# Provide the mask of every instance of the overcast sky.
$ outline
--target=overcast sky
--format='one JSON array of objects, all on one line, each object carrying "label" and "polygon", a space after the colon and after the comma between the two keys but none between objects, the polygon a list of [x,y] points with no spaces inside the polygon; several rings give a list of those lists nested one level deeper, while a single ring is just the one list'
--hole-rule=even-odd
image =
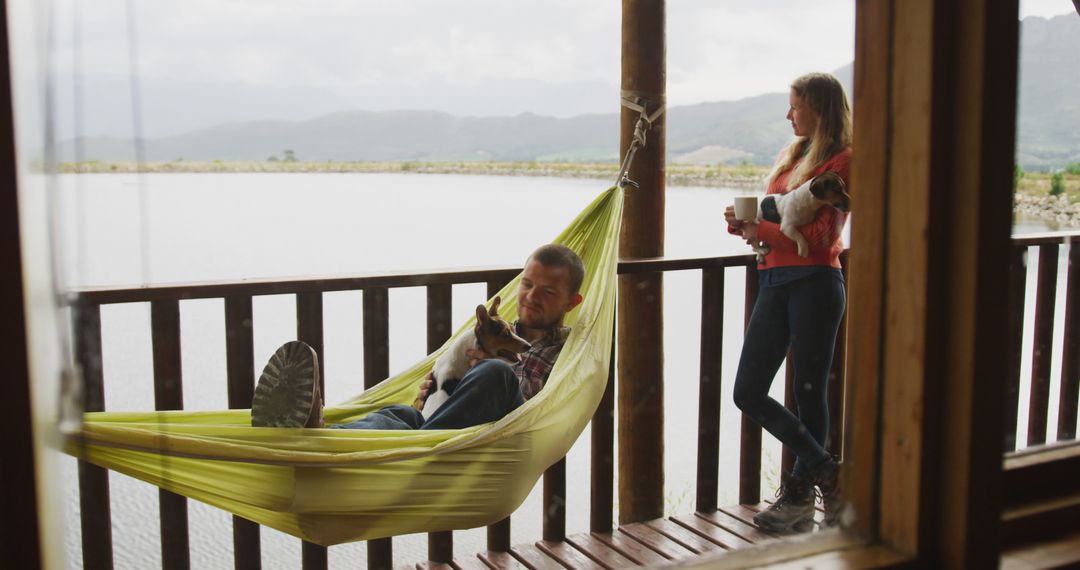
[{"label": "overcast sky", "polygon": [[[619,0],[265,0],[186,0],[182,2],[108,0],[56,0],[58,18],[54,64],[59,75],[69,75],[78,66],[88,75],[127,75],[133,68],[146,86],[160,81],[231,85],[309,95],[313,113],[324,107],[364,109],[421,108],[476,115],[533,112],[564,116],[614,110],[619,82],[620,6]],[[784,90],[792,78],[807,71],[837,69],[853,59],[854,1],[848,0],[671,0],[667,2],[668,33],[667,88],[669,105],[725,100]],[[1052,16],[1074,10],[1071,0],[1022,0],[1021,15]],[[136,24],[134,37],[128,31],[129,16]]]}]

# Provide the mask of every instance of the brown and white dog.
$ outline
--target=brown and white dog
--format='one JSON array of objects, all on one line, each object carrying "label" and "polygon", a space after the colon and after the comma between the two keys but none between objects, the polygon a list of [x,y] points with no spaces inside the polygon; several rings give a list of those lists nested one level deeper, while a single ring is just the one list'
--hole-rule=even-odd
[{"label": "brown and white dog", "polygon": [[[462,335],[435,361],[433,368],[434,384],[421,410],[422,414],[426,420],[449,399],[451,393],[470,368],[470,359],[466,351],[477,349],[511,362],[516,362],[520,360],[519,354],[532,348],[530,343],[516,334],[512,325],[497,314],[502,299],[497,295],[493,300],[490,311],[481,304],[476,307],[476,326]],[[413,404],[418,407],[420,402]]]},{"label": "brown and white dog", "polygon": [[[759,202],[758,219],[779,223],[781,232],[797,244],[799,257],[806,258],[809,254],[809,246],[806,238],[797,228],[811,222],[819,208],[826,205],[832,206],[843,212],[849,212],[851,199],[847,193],[843,179],[833,171],[826,172],[804,183],[795,189],[785,194],[773,194],[765,197]],[[768,246],[759,245],[754,248],[760,262],[768,251]]]}]

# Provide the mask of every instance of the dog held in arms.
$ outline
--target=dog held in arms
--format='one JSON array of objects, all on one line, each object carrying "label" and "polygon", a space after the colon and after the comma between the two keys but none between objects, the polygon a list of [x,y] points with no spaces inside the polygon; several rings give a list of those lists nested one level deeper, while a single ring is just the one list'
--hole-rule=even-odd
[{"label": "dog held in arms", "polygon": [[531,349],[530,343],[516,334],[512,325],[497,314],[502,299],[497,295],[493,300],[490,311],[481,304],[476,307],[476,325],[472,330],[460,335],[450,347],[435,362],[433,368],[434,385],[425,402],[415,401],[413,407],[421,408],[421,412],[425,420],[430,418],[449,398],[454,389],[470,368],[470,359],[466,352],[472,349],[478,349],[513,363],[520,361],[519,354]]},{"label": "dog held in arms", "polygon": [[[809,254],[809,243],[798,227],[812,222],[818,209],[826,205],[832,206],[843,212],[849,212],[851,199],[847,193],[844,182],[840,176],[831,170],[826,172],[804,183],[795,189],[784,194],[774,194],[766,196],[760,201],[757,217],[759,221],[764,220],[780,224],[780,229],[783,234],[796,243],[799,257],[806,258]],[[765,255],[770,251],[770,247],[762,241],[753,246],[759,263],[764,263]]]}]

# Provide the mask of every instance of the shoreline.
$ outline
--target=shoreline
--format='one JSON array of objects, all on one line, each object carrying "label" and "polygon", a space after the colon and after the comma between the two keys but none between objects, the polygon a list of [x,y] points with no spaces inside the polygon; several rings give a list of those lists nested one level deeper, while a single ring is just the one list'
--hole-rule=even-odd
[{"label": "shoreline", "polygon": [[[293,161],[177,161],[167,162],[99,162],[61,163],[59,171],[66,174],[133,173],[362,173],[447,174],[493,176],[519,176],[614,180],[619,166],[613,163],[511,162],[423,162],[327,161],[315,162]],[[1029,172],[1019,178],[1014,199],[1014,213],[1034,217],[1051,224],[1069,228],[1080,228],[1080,175],[1066,175],[1065,180],[1065,193],[1057,197],[1049,195],[1050,174]],[[760,192],[770,168],[752,164],[729,165],[697,165],[668,163],[666,167],[666,184],[670,186],[737,189],[741,191]]]}]

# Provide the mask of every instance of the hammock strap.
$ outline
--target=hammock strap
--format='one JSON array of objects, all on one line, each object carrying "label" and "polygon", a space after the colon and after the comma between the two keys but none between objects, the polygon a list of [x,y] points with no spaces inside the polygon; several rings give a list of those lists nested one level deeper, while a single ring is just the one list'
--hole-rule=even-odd
[{"label": "hammock strap", "polygon": [[648,107],[654,103],[650,99],[640,92],[624,90],[621,96],[621,105],[639,113],[639,117],[635,125],[633,139],[623,160],[615,182],[619,186],[624,188],[627,184],[635,187],[639,186],[628,178],[628,173],[637,151],[646,145],[646,135],[653,122],[665,112],[667,106],[662,102],[657,105],[653,112],[649,114]]}]

